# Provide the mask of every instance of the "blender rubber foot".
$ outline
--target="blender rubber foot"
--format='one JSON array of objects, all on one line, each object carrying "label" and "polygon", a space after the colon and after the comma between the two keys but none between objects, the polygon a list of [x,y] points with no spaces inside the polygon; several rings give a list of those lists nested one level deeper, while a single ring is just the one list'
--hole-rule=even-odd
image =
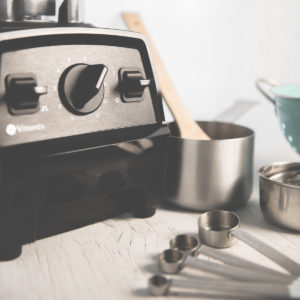
[{"label": "blender rubber foot", "polygon": [[154,215],[156,211],[156,209],[154,208],[147,208],[149,209],[145,209],[139,210],[134,212],[134,216],[137,218],[148,218]]},{"label": "blender rubber foot", "polygon": [[15,259],[21,255],[22,251],[22,247],[21,245],[17,245],[9,246],[1,245],[0,250],[0,261],[7,261]]}]

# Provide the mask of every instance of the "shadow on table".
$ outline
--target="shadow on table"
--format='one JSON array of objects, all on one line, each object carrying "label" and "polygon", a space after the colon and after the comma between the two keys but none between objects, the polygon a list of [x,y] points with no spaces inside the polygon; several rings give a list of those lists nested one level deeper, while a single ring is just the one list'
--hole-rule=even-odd
[{"label": "shadow on table", "polygon": [[287,233],[292,234],[299,235],[299,232],[288,230],[287,230],[276,225],[271,223],[265,219],[262,212],[261,211],[258,201],[253,201],[249,202],[243,207],[235,211],[239,217],[241,221],[241,225],[244,225],[252,227],[258,229],[266,229],[272,231],[274,231],[280,233]]},{"label": "shadow on table", "polygon": [[[257,297],[253,297],[245,295],[228,295],[216,294],[216,292],[212,290],[211,291],[203,292],[189,292],[182,290],[184,291],[171,291],[166,295],[164,296],[168,297],[172,297],[172,299],[175,297],[185,298],[200,299],[244,299],[242,300],[249,299],[260,299]],[[133,294],[141,298],[148,298],[152,296],[148,290],[149,289],[138,289],[133,291]],[[263,297],[263,299],[273,299],[268,297],[267,297]],[[280,298],[275,298],[278,299]]]},{"label": "shadow on table", "polygon": [[[284,229],[276,225],[271,223],[265,219],[262,213],[260,208],[258,199],[251,199],[251,201],[248,201],[247,204],[240,208],[233,211],[238,215],[241,221],[241,225],[247,225],[259,229],[265,229],[273,231],[280,233],[288,233],[292,234],[299,235],[299,232]],[[179,208],[171,204],[162,202],[159,207],[164,210],[167,210],[175,212],[181,212],[195,214],[201,214],[201,211],[197,212],[192,210],[184,209]]]}]

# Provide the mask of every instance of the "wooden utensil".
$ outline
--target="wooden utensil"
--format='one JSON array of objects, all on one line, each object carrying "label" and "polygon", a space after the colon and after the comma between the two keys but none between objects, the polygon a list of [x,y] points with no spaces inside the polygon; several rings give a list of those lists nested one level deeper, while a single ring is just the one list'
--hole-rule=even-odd
[{"label": "wooden utensil", "polygon": [[127,25],[129,30],[137,32],[144,34],[147,38],[149,42],[154,58],[156,68],[161,91],[163,97],[171,111],[175,119],[178,126],[180,132],[180,136],[187,139],[210,140],[210,138],[199,126],[191,117],[186,109],[169,77],[167,72],[154,46],[140,17],[138,13],[122,13],[124,20]]}]

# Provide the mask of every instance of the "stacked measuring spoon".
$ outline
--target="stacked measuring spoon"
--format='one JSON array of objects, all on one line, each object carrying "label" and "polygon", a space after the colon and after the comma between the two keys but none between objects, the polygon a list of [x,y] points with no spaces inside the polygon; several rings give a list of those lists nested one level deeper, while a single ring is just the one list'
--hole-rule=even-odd
[{"label": "stacked measuring spoon", "polygon": [[[218,210],[204,213],[198,218],[198,232],[201,243],[195,236],[183,234],[177,236],[170,241],[170,249],[164,250],[159,257],[159,264],[162,272],[168,274],[179,274],[182,278],[167,278],[163,275],[155,275],[149,279],[149,289],[152,295],[166,295],[174,289],[181,289],[186,292],[197,293],[203,295],[214,293],[219,297],[246,299],[300,299],[300,265],[275,249],[239,228],[239,219],[237,215],[231,212]],[[217,248],[226,248],[231,247],[236,239],[241,240],[283,268],[285,272],[281,272],[224,252]],[[199,258],[200,253],[211,259],[207,261]],[[193,274],[187,275],[185,268],[193,269]],[[217,275],[219,277],[202,276],[206,273]]]}]

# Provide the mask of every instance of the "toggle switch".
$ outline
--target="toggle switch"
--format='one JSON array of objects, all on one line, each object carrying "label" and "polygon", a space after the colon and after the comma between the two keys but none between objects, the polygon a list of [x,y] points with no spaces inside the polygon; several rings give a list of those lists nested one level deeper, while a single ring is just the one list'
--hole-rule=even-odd
[{"label": "toggle switch", "polygon": [[124,102],[138,102],[143,101],[145,88],[149,87],[151,84],[151,79],[145,79],[142,74],[141,70],[140,70],[136,68],[122,68],[119,73],[122,98]]},{"label": "toggle switch", "polygon": [[23,74],[11,74],[6,77],[6,96],[8,107],[10,112],[15,115],[24,114],[29,114],[37,112],[39,109],[39,96],[47,94],[47,86],[38,86],[37,83],[36,76],[31,73],[25,73]]}]

